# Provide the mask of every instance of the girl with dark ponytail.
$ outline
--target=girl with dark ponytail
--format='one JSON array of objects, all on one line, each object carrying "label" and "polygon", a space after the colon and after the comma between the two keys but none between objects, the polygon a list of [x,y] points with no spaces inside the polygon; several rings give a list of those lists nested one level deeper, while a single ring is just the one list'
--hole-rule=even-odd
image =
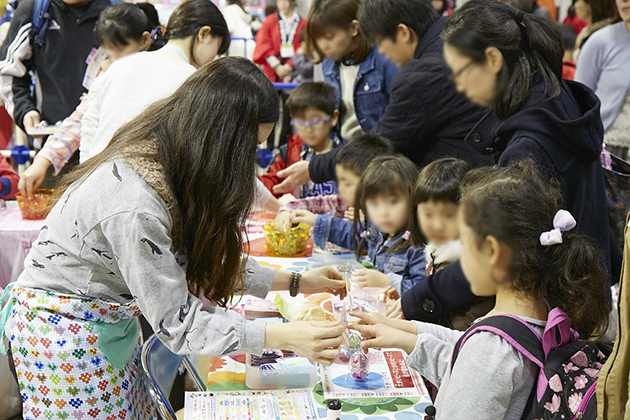
[{"label": "girl with dark ponytail", "polygon": [[[603,171],[599,161],[603,140],[603,128],[600,112],[600,101],[592,91],[579,83],[562,80],[563,47],[559,31],[552,22],[517,10],[512,7],[493,0],[476,0],[467,3],[455,12],[445,26],[442,36],[445,42],[444,55],[457,88],[473,102],[491,108],[464,139],[475,151],[492,156],[497,166],[507,166],[528,157],[532,158],[539,170],[557,182],[560,187],[563,205],[577,220],[576,232],[589,238],[601,257],[599,261],[612,285],[618,281],[621,267],[621,251],[611,236]],[[432,320],[448,315],[440,311],[452,311],[464,308],[474,301],[459,267],[452,266],[436,274],[431,288],[419,286],[408,296],[402,298],[402,309],[407,319]],[[437,309],[429,313],[422,309],[422,303],[429,298]],[[440,291],[456,290],[457,294]]]},{"label": "girl with dark ponytail", "polygon": [[[607,281],[599,253],[589,239],[574,232],[575,222],[571,214],[561,207],[562,199],[558,182],[543,175],[531,159],[525,159],[512,166],[476,169],[466,175],[461,183],[460,226],[462,246],[461,265],[473,292],[479,296],[496,296],[496,306],[487,316],[502,315],[519,318],[541,337],[545,328],[549,308],[559,308],[570,317],[572,326],[584,339],[605,333],[608,319]],[[381,315],[353,314],[361,318],[364,325],[356,326],[364,338],[363,347],[400,347],[409,353],[408,364],[440,389],[435,402],[438,419],[463,419],[488,420],[522,418],[532,390],[537,382],[539,368],[491,329],[481,330],[469,336],[460,347],[457,362],[451,367],[453,350],[464,333],[431,324],[387,319]]]}]

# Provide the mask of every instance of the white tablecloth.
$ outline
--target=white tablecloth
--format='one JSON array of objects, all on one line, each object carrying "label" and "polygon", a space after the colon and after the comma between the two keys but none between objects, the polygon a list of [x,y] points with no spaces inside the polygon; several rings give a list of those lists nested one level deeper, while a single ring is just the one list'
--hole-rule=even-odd
[{"label": "white tablecloth", "polygon": [[0,210],[0,287],[4,287],[9,283],[16,280],[24,268],[24,260],[30,249],[32,244],[38,237],[40,230],[44,223],[44,220],[23,220],[18,205],[16,201],[8,201],[6,210]]}]

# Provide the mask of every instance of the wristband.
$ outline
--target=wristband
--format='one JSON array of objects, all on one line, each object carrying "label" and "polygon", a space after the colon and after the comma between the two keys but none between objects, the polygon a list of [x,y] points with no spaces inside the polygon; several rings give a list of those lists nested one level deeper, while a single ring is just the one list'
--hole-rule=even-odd
[{"label": "wristband", "polygon": [[302,276],[302,274],[298,272],[291,272],[291,279],[289,291],[290,291],[290,296],[292,297],[296,297],[299,292],[299,286]]}]

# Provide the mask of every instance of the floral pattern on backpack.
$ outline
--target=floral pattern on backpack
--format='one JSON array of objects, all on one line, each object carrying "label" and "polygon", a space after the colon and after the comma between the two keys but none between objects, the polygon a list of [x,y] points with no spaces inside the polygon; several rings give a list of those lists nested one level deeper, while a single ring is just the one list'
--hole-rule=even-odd
[{"label": "floral pattern on backpack", "polygon": [[[581,341],[574,344],[580,344],[580,350],[573,354],[570,359],[565,361],[549,380],[547,389],[538,407],[542,405],[544,412],[540,420],[586,419],[585,414],[590,413],[592,406],[596,408],[595,393],[600,372],[606,357],[594,342]],[[553,350],[549,355],[548,360],[555,357]]]}]

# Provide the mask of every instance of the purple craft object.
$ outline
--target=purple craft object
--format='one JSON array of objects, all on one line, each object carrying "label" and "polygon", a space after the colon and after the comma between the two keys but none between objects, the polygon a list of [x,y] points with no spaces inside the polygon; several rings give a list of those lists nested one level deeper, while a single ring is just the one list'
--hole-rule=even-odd
[{"label": "purple craft object", "polygon": [[370,365],[368,357],[361,351],[353,353],[350,359],[349,364],[350,373],[353,378],[358,381],[364,381],[367,377],[369,373],[369,365]]}]

